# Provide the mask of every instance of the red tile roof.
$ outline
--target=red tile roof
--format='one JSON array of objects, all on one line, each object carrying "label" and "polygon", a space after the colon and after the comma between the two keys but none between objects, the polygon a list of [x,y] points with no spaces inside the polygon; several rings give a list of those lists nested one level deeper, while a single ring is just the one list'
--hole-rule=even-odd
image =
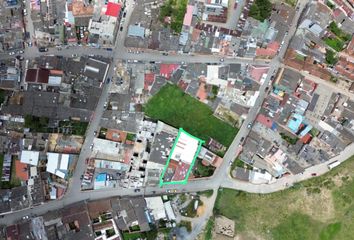
[{"label": "red tile roof", "polygon": [[120,3],[118,3],[108,2],[107,7],[107,9],[105,15],[111,16],[114,17],[118,17],[119,14],[121,10],[122,6]]},{"label": "red tile roof", "polygon": [[16,177],[23,181],[27,181],[29,178],[28,169],[28,165],[24,163],[20,162],[20,160],[16,160],[15,163],[15,169]]},{"label": "red tile roof", "polygon": [[144,75],[144,89],[147,90],[148,90],[148,88],[150,85],[151,87],[155,79],[155,74],[153,73],[148,73]]},{"label": "red tile roof", "polygon": [[280,44],[279,43],[275,41],[276,42],[269,43],[267,47],[265,48],[260,48],[256,49],[256,55],[259,56],[266,56],[271,57],[275,56],[280,46]]},{"label": "red tile roof", "polygon": [[307,144],[311,141],[312,137],[308,132],[305,136],[300,139],[304,144]]},{"label": "red tile roof", "polygon": [[272,119],[262,114],[259,114],[256,119],[256,121],[260,123],[268,128],[271,128],[273,124],[273,121],[271,120]]},{"label": "red tile roof", "polygon": [[160,67],[160,75],[161,75],[167,78],[168,80],[171,76],[171,74],[180,66],[177,64],[161,64]]}]

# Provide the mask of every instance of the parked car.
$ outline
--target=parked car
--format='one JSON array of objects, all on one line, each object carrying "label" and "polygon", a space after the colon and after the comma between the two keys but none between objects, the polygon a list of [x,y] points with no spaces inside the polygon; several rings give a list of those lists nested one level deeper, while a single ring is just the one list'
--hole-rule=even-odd
[{"label": "parked car", "polygon": [[40,47],[38,48],[39,52],[47,52],[48,50],[49,49],[44,47]]},{"label": "parked car", "polygon": [[240,142],[242,143],[244,141],[244,137],[241,137]]},{"label": "parked car", "polygon": [[312,173],[311,176],[317,176],[317,173]]},{"label": "parked car", "polygon": [[94,146],[93,142],[90,146],[91,151],[92,150]]},{"label": "parked car", "polygon": [[140,189],[134,189],[134,192],[140,192]]},{"label": "parked car", "polygon": [[94,136],[98,135],[97,134],[97,131],[94,131]]},{"label": "parked car", "polygon": [[220,62],[224,62],[224,58],[222,58],[221,57]]},{"label": "parked car", "polygon": [[251,129],[252,127],[252,123],[249,123],[247,126],[248,129]]}]

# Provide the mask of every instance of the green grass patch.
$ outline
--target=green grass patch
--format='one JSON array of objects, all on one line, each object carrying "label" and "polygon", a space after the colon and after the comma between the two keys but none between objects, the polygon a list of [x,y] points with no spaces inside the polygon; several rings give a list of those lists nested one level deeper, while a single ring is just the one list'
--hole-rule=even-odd
[{"label": "green grass patch", "polygon": [[339,38],[345,42],[350,41],[351,39],[351,35],[347,33],[346,33],[340,29],[336,23],[337,22],[332,21],[329,26],[329,30]]},{"label": "green grass patch", "polygon": [[126,140],[131,141],[135,141],[136,138],[136,134],[132,133],[127,133],[127,137]]},{"label": "green grass patch", "polygon": [[329,49],[326,49],[326,52],[325,57],[326,63],[327,63],[331,65],[335,65],[338,60],[337,56],[336,58],[336,53],[333,51]]},{"label": "green grass patch", "polygon": [[262,22],[269,17],[270,17],[271,14],[272,6],[271,2],[268,0],[255,0],[255,2],[251,5],[249,13],[249,16]]},{"label": "green grass patch", "polygon": [[198,178],[204,177],[208,177],[212,176],[216,168],[210,165],[208,166],[206,166],[202,164],[202,160],[198,159],[197,158],[193,171],[193,175]]},{"label": "green grass patch", "polygon": [[177,33],[180,33],[182,29],[183,23],[184,18],[186,11],[188,0],[168,0],[164,2],[163,6],[161,6],[160,11],[160,21],[163,22],[166,16],[167,17],[171,17],[171,21],[170,26],[173,31]]},{"label": "green grass patch", "polygon": [[188,232],[191,232],[192,230],[192,225],[190,221],[188,221],[182,220],[178,225],[178,227],[185,227]]},{"label": "green grass patch", "polygon": [[340,230],[341,230],[341,225],[343,225],[339,222],[335,223],[330,224],[323,229],[320,234],[320,239],[323,240],[330,240],[335,239],[335,237]]},{"label": "green grass patch", "polygon": [[[60,121],[59,124],[60,129],[61,129],[65,134],[68,130],[70,135],[71,134],[83,136],[85,135],[87,127],[88,127],[88,122],[83,122],[71,120],[69,121]],[[68,129],[65,131],[64,129]]]},{"label": "green grass patch", "polygon": [[296,143],[299,139],[296,137],[291,137],[284,133],[280,133],[281,138],[283,139],[288,143],[292,145],[295,145]]},{"label": "green grass patch", "polygon": [[211,137],[227,147],[232,143],[233,139],[239,130],[213,116],[212,109],[182,91],[176,85],[167,84],[154,96],[152,97],[144,107],[144,110],[147,116],[164,122],[177,128],[181,128],[193,135],[207,142]]},{"label": "green grass patch", "polygon": [[254,194],[228,189],[219,189],[218,195],[214,209],[214,215],[223,215],[235,221],[238,232],[245,239],[251,236],[259,236],[260,239],[289,240],[330,240],[350,240],[354,234],[354,171],[354,156],[336,168],[325,174],[296,184],[293,187],[286,190],[268,194]]},{"label": "green grass patch", "polygon": [[326,44],[338,52],[342,51],[344,48],[344,42],[338,38],[328,38],[330,37],[326,38],[325,37],[324,41]]},{"label": "green grass patch", "polygon": [[305,56],[304,56],[300,54],[296,54],[295,58],[300,61],[305,61]]},{"label": "green grass patch", "polygon": [[334,5],[331,1],[327,0],[326,3],[326,4],[329,8],[333,10],[335,7],[335,3]]},{"label": "green grass patch", "polygon": [[199,195],[201,195],[206,197],[209,198],[212,196],[214,191],[211,189],[210,190],[200,191],[196,193]]},{"label": "green grass patch", "polygon": [[25,128],[29,128],[31,130],[29,131],[38,132],[47,132],[48,130],[48,125],[49,119],[45,117],[38,117],[30,115],[26,115],[25,118]]},{"label": "green grass patch", "polygon": [[285,0],[286,3],[291,6],[294,7],[296,6],[297,0]]},{"label": "green grass patch", "polygon": [[0,104],[2,104],[5,100],[5,91],[1,89],[0,90]]},{"label": "green grass patch", "polygon": [[234,160],[231,166],[230,170],[231,172],[237,167],[244,168],[249,170],[253,170],[253,167],[252,166],[247,164],[240,159],[238,158]]},{"label": "green grass patch", "polygon": [[205,234],[204,239],[207,240],[212,240],[212,233],[214,226],[214,222],[215,224],[213,217],[212,217],[208,220],[205,230]]}]

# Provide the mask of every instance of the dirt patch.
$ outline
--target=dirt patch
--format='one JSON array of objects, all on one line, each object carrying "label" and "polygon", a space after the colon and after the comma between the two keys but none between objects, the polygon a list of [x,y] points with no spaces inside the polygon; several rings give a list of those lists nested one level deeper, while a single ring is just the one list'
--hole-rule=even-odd
[{"label": "dirt patch", "polygon": [[339,174],[335,176],[332,179],[333,183],[338,187],[341,187],[343,185],[344,181],[351,181],[352,179],[349,175],[345,174]]},{"label": "dirt patch", "polygon": [[205,206],[203,205],[197,208],[197,216],[199,217],[203,215],[205,211]]},{"label": "dirt patch", "polygon": [[322,188],[320,193],[307,194],[305,189],[298,193],[298,197],[294,199],[294,201],[289,204],[289,212],[296,211],[300,211],[310,216],[316,220],[325,221],[330,219],[334,217],[335,213],[334,205],[332,195],[330,190]]},{"label": "dirt patch", "polygon": [[241,233],[236,235],[234,239],[235,240],[264,240],[264,238],[252,232],[248,232],[247,234],[245,233]]}]

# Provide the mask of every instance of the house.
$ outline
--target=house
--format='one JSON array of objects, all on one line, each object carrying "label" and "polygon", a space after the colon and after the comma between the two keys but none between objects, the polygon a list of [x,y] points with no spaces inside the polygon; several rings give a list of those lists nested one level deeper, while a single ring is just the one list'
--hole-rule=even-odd
[{"label": "house", "polygon": [[59,177],[64,179],[65,178],[66,178],[69,166],[70,161],[70,157],[71,158],[69,154],[63,154],[47,152],[47,166],[46,171]]},{"label": "house", "polygon": [[31,165],[36,166],[38,165],[39,157],[39,153],[38,151],[22,150],[20,158],[21,163],[29,164]]}]

